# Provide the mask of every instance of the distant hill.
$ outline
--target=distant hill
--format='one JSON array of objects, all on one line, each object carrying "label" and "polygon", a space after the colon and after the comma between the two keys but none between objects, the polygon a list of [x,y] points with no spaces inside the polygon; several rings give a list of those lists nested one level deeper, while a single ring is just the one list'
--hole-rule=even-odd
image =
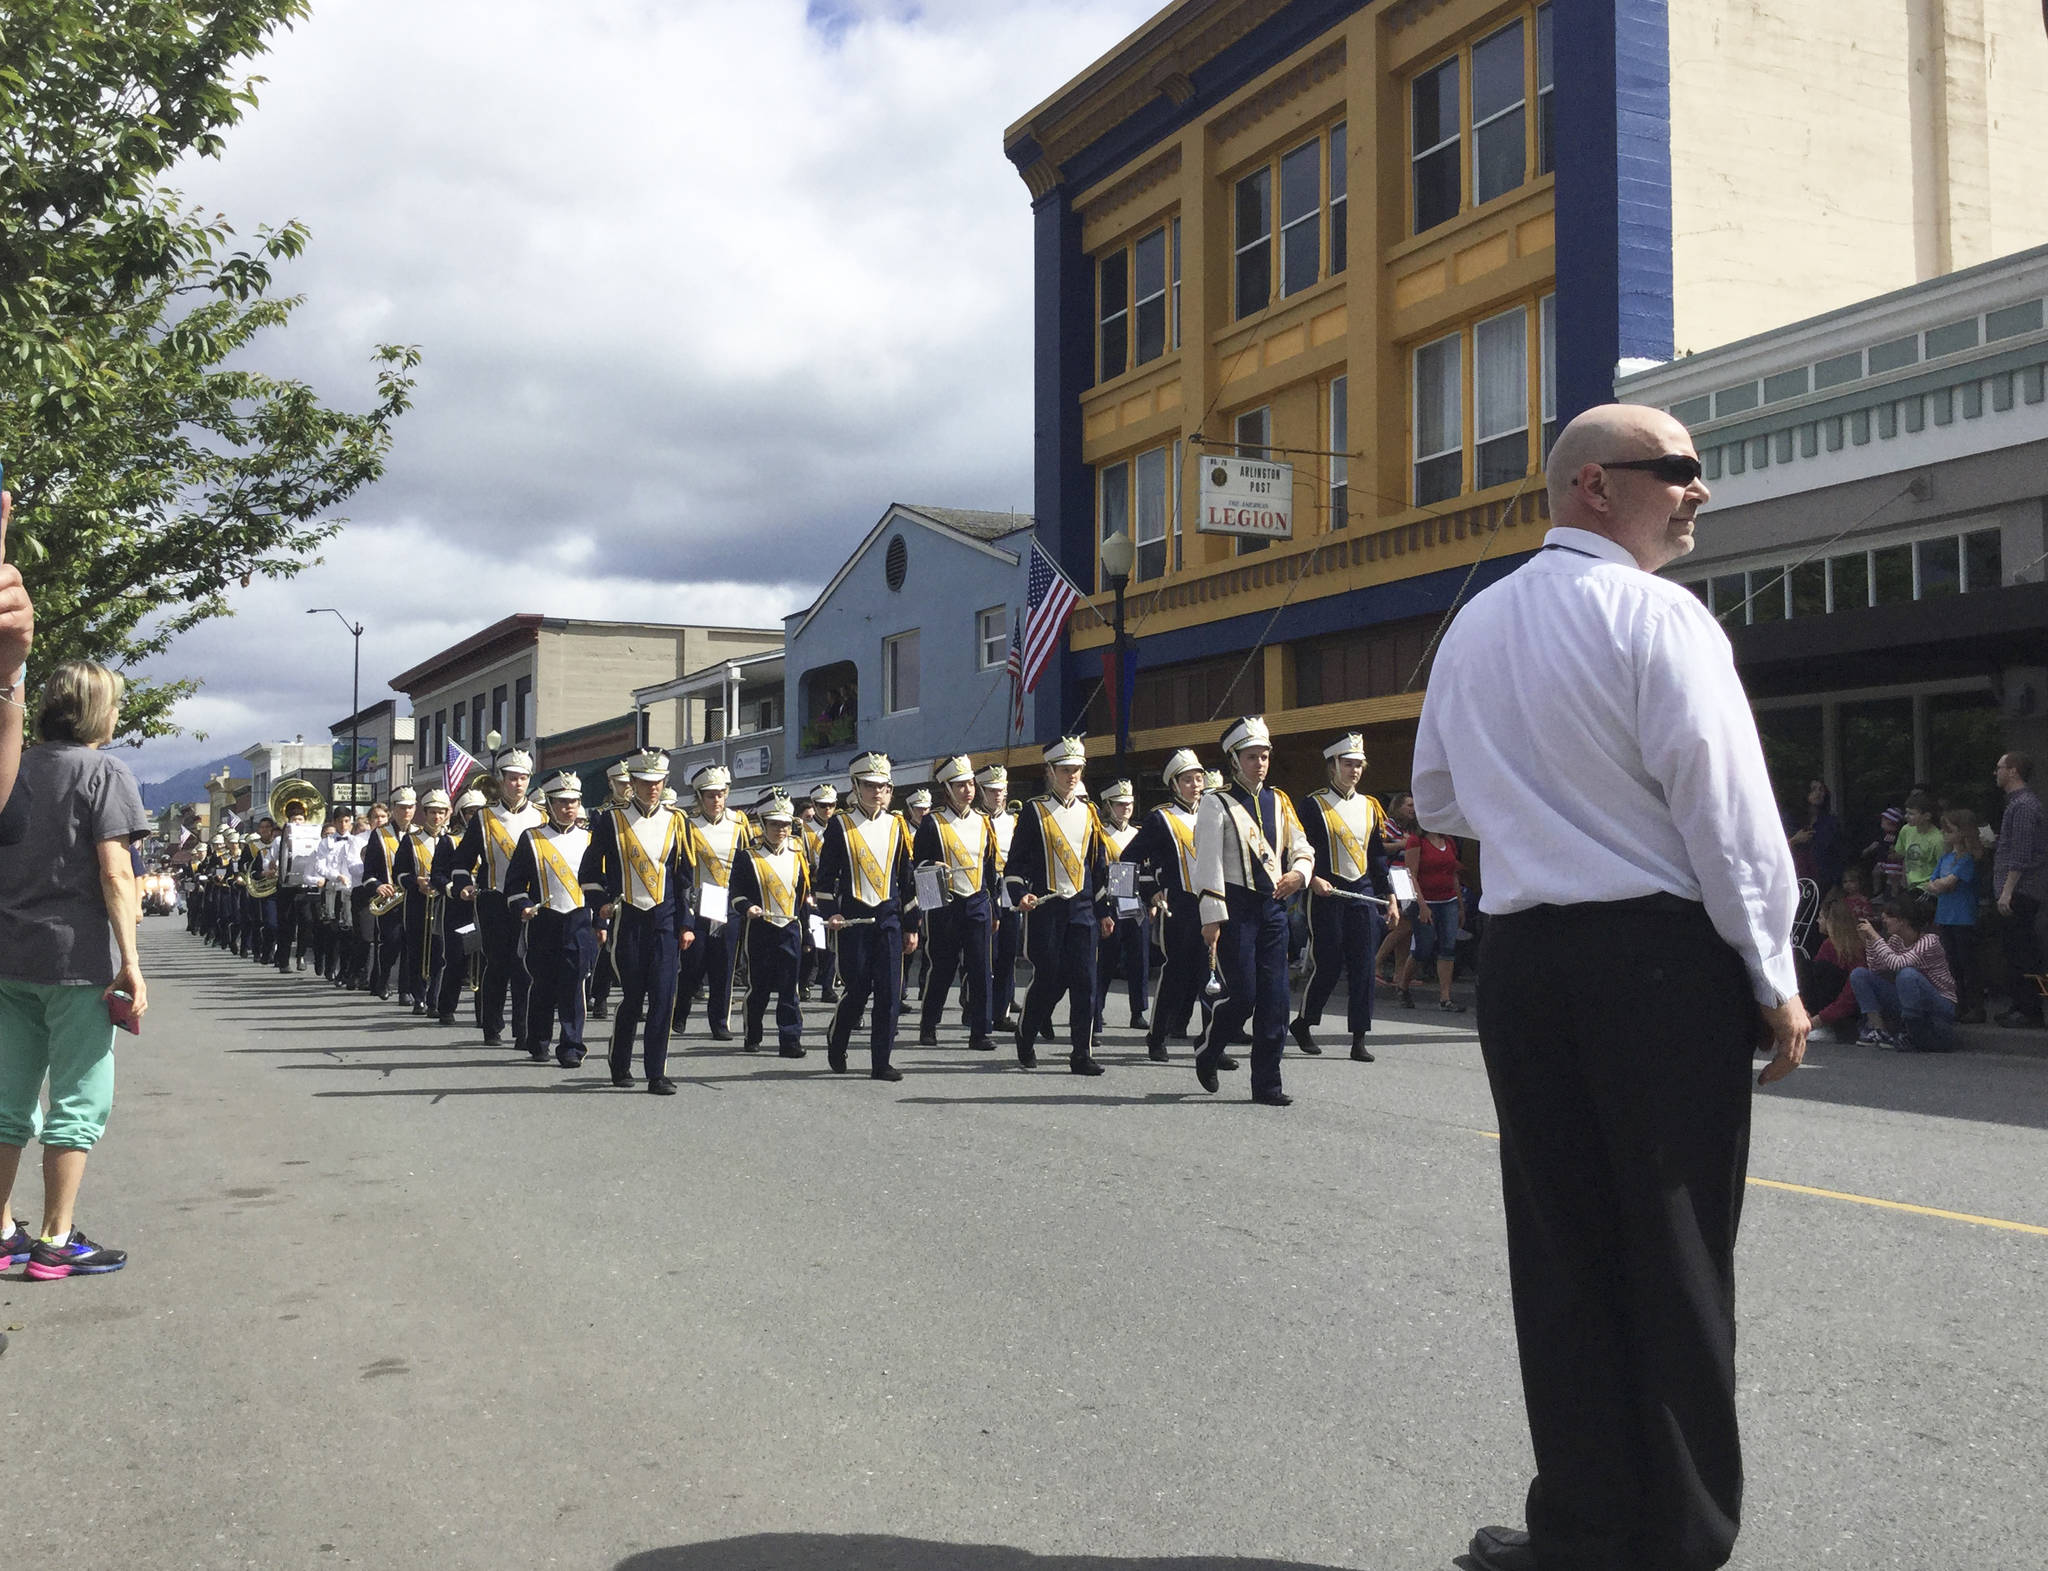
[{"label": "distant hill", "polygon": [[206,781],[226,767],[233,774],[244,769],[245,761],[238,755],[230,755],[212,762],[195,766],[162,781],[141,784],[141,793],[145,807],[153,812],[174,804],[200,802],[206,799]]}]

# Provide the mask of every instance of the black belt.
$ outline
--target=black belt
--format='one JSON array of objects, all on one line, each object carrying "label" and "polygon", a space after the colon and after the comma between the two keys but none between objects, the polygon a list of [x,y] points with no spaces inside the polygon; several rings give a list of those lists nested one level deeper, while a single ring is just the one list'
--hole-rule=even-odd
[{"label": "black belt", "polygon": [[1564,920],[1614,916],[1620,917],[1650,915],[1705,916],[1704,903],[1665,892],[1614,901],[1594,901],[1563,904],[1541,904],[1492,918],[1498,920],[1537,918]]}]

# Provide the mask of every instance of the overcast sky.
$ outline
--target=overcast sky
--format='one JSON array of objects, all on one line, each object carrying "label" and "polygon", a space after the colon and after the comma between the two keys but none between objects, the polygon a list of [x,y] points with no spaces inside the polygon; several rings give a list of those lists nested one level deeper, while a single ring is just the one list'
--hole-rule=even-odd
[{"label": "overcast sky", "polygon": [[263,740],[320,735],[349,709],[349,636],[323,605],[363,621],[363,703],[386,695],[386,677],[510,612],[768,625],[807,602],[891,500],[1028,511],[1031,495],[1029,194],[1001,151],[1001,130],[1155,11],[1161,0],[770,0],[315,0],[314,16],[260,60],[262,106],[230,136],[223,161],[197,163],[175,182],[242,230],[298,217],[314,238],[281,287],[308,297],[290,329],[262,347],[264,368],[308,378],[328,402],[363,408],[377,341],[417,342],[426,353],[414,410],[401,419],[387,479],[351,503],[349,529],[298,579],[239,592],[238,615],[192,633],[152,670],[205,683],[178,716],[190,733],[143,748],[138,771],[149,780]]}]

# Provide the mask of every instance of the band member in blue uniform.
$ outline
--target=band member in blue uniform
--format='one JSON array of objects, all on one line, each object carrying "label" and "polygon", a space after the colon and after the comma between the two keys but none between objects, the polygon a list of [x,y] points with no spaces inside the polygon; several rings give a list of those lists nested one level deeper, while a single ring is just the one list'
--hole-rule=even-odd
[{"label": "band member in blue uniform", "polygon": [[996,844],[992,821],[973,807],[976,790],[972,761],[963,755],[934,761],[933,781],[945,800],[917,826],[912,844],[915,862],[938,868],[947,899],[940,909],[928,913],[929,965],[921,1004],[920,1045],[936,1045],[937,1030],[956,971],[964,973],[969,1046],[974,1051],[993,1051],[991,1001],[992,913],[997,877]]},{"label": "band member in blue uniform", "polygon": [[[1130,1028],[1150,1032],[1147,1016],[1151,938],[1151,924],[1147,907],[1139,894],[1114,902],[1115,932],[1101,941],[1097,960],[1098,974],[1093,1029],[1098,1036],[1104,1031],[1104,1010],[1113,981],[1124,979],[1131,1006]],[[1113,782],[1101,795],[1102,828],[1108,860],[1118,862],[1138,831],[1132,820],[1136,800],[1134,787],[1128,779]]]},{"label": "band member in blue uniform", "polygon": [[1113,906],[1107,889],[1106,844],[1096,812],[1081,789],[1086,747],[1079,737],[1064,737],[1044,750],[1048,791],[1027,804],[1018,819],[1004,876],[1016,907],[1027,915],[1026,944],[1034,975],[1015,1035],[1018,1063],[1025,1069],[1036,1068],[1035,1039],[1053,1034],[1052,1010],[1063,995],[1068,999],[1071,1073],[1098,1076],[1104,1069],[1091,1052],[1096,993],[1096,940],[1114,933]]},{"label": "band member in blue uniform", "polygon": [[[607,1019],[610,995],[619,979],[616,949],[619,930],[615,923],[611,930],[611,939],[600,953],[590,981],[587,1019],[600,1021]],[[593,818],[593,832],[604,813],[625,810],[634,803],[628,760],[621,759],[614,762],[606,771],[609,794],[598,816]]]},{"label": "band member in blue uniform", "polygon": [[[811,819],[797,827],[814,881],[822,852],[824,835],[838,809],[837,788],[829,782],[821,782],[814,788],[810,798]],[[822,947],[814,946],[807,935],[800,997],[808,998],[815,985],[819,1002],[836,1003],[837,999],[834,949],[829,943]]]},{"label": "band member in blue uniform", "polygon": [[847,812],[836,815],[825,831],[813,895],[836,936],[842,993],[827,1036],[828,1062],[834,1073],[845,1073],[850,1036],[862,1013],[871,1004],[871,1078],[897,1082],[903,1074],[890,1063],[900,1011],[903,954],[916,948],[919,932],[909,833],[901,817],[890,811],[893,766],[885,755],[870,751],[854,758],[850,771],[857,801]]},{"label": "band member in blue uniform", "polygon": [[[1013,1032],[1016,1022],[1015,961],[1022,948],[1024,917],[1009,900],[999,878],[1005,870],[1017,819],[1009,805],[1007,768],[999,763],[984,766],[975,776],[981,809],[990,821],[998,879],[991,916],[991,1026],[995,1032]],[[972,1021],[962,1019],[971,1028]]]},{"label": "band member in blue uniform", "polygon": [[417,1015],[433,1014],[442,1025],[454,1024],[465,969],[459,941],[451,958],[446,933],[447,884],[455,847],[445,830],[451,807],[446,792],[436,789],[422,797],[414,830],[402,840],[397,854],[394,881],[405,893],[406,944],[419,973],[413,1013]]},{"label": "band member in blue uniform", "polygon": [[1202,797],[1196,826],[1196,866],[1205,941],[1214,947],[1227,993],[1214,1011],[1195,1066],[1204,1091],[1218,1090],[1217,1069],[1225,1047],[1249,1019],[1252,1027],[1251,1092],[1253,1101],[1277,1107],[1292,1102],[1283,1090],[1280,1063],[1287,1034],[1289,1002],[1287,899],[1305,886],[1315,870],[1315,855],[1286,794],[1266,784],[1271,761],[1270,733],[1263,717],[1244,717],[1226,729],[1221,743],[1232,773],[1228,787]]},{"label": "band member in blue uniform", "polygon": [[750,1052],[761,1046],[768,1002],[775,1001],[779,1056],[803,1058],[801,1011],[797,996],[805,928],[812,908],[809,864],[793,835],[795,808],[779,791],[757,805],[758,839],[735,861],[731,885],[734,921],[745,920],[749,982],[744,1019],[744,1047]]},{"label": "band member in blue uniform", "polygon": [[509,909],[504,880],[521,834],[545,822],[544,814],[526,798],[534,762],[530,754],[515,749],[498,760],[497,773],[501,800],[476,813],[455,853],[449,886],[456,898],[473,901],[484,958],[482,985],[477,996],[477,1021],[487,1047],[502,1044],[508,1000],[515,1043],[524,1042],[529,978],[519,953],[520,927]]},{"label": "band member in blue uniform", "polygon": [[730,1041],[729,1017],[738,932],[722,908],[727,904],[731,869],[750,838],[745,818],[727,807],[730,773],[719,765],[705,765],[690,778],[696,806],[685,822],[695,871],[694,942],[682,955],[678,978],[674,1031],[681,1036],[700,988],[706,995],[705,1012],[712,1040]]},{"label": "band member in blue uniform", "polygon": [[1311,1032],[1340,981],[1348,981],[1346,1017],[1353,1061],[1373,1062],[1364,1038],[1372,1030],[1376,955],[1384,919],[1393,919],[1395,909],[1382,832],[1383,814],[1376,800],[1357,789],[1367,760],[1363,737],[1354,731],[1323,749],[1331,784],[1308,797],[1303,827],[1316,859],[1310,886],[1311,970],[1301,1012],[1289,1029],[1304,1054],[1320,1054]]},{"label": "band member in blue uniform", "polygon": [[599,902],[598,921],[613,929],[606,947],[618,970],[621,988],[611,1034],[609,1065],[614,1086],[631,1088],[634,1039],[644,1013],[643,1066],[650,1094],[671,1095],[676,1087],[665,1071],[681,949],[694,944],[697,936],[688,924],[695,869],[684,818],[661,802],[670,763],[666,755],[649,749],[626,760],[629,804],[604,809],[595,815],[580,875],[590,899]]},{"label": "band member in blue uniform", "polygon": [[584,1058],[585,985],[600,943],[579,871],[589,844],[589,831],[578,826],[582,788],[577,777],[565,771],[550,778],[542,788],[547,804],[548,822],[522,832],[504,879],[507,909],[524,927],[525,965],[531,981],[523,1046],[535,1062],[547,1062],[554,1037],[553,1056],[562,1067],[576,1068]]},{"label": "band member in blue uniform", "polygon": [[[400,787],[389,795],[389,819],[372,833],[364,848],[364,882],[374,901],[384,901],[401,892],[397,879],[397,861],[402,844],[410,835],[418,798],[412,787]],[[406,999],[407,970],[403,966],[404,916],[402,903],[380,914],[370,913],[374,925],[373,952],[369,988],[372,995],[380,999],[389,998],[393,973],[397,971],[402,1002]]]},{"label": "band member in blue uniform", "polygon": [[1149,813],[1121,855],[1141,868],[1141,895],[1148,900],[1163,941],[1164,963],[1146,1041],[1149,1056],[1156,1061],[1168,1060],[1167,1039],[1186,1032],[1198,1003],[1207,1023],[1208,1003],[1203,990],[1210,971],[1208,946],[1203,938],[1195,874],[1195,831],[1198,805],[1204,788],[1204,771],[1195,753],[1183,748],[1170,757],[1161,775],[1172,796],[1167,803]]}]

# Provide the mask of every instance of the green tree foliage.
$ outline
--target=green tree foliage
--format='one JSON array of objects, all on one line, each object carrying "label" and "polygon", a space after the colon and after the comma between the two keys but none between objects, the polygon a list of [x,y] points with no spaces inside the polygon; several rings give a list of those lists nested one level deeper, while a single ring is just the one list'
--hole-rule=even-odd
[{"label": "green tree foliage", "polygon": [[[202,214],[160,183],[181,157],[219,157],[225,132],[255,105],[260,78],[242,72],[277,31],[307,16],[307,0],[9,0],[0,10],[0,459],[16,502],[9,546],[37,603],[36,667],[84,657],[127,668],[160,654],[184,631],[229,611],[232,586],[300,573],[343,522],[332,510],[382,474],[394,420],[409,406],[417,350],[388,344],[375,351],[373,406],[358,414],[326,408],[307,385],[250,370],[248,348],[267,330],[284,328],[301,297],[271,295],[272,268],[300,254],[309,236],[295,221],[242,240],[221,216]],[[132,738],[170,731],[169,710],[196,682],[134,684],[123,717]]]}]

